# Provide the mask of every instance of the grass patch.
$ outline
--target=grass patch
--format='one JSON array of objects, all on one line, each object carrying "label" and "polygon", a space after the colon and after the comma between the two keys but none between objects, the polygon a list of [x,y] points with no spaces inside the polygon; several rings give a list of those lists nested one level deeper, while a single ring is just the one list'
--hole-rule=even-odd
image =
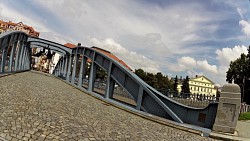
[{"label": "grass patch", "polygon": [[240,120],[250,120],[250,112],[248,112],[240,114],[239,119]]}]

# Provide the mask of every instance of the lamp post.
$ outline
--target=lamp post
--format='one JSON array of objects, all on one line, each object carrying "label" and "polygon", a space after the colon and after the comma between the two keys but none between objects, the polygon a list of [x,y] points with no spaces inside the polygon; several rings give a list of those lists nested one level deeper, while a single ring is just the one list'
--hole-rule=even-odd
[{"label": "lamp post", "polygon": [[245,75],[243,78],[242,91],[242,102],[241,100],[242,104],[244,100],[244,95],[245,83]]}]

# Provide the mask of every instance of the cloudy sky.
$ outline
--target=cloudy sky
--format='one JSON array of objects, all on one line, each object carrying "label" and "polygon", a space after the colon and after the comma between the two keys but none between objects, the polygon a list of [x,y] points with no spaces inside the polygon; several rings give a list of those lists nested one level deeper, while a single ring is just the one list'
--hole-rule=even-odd
[{"label": "cloudy sky", "polygon": [[83,0],[0,0],[0,15],[1,19],[16,22],[22,21],[25,24],[33,26],[36,30],[40,32],[40,37],[58,42],[64,44],[68,42],[76,44],[80,42],[85,46],[97,46],[110,51],[126,62],[130,66],[135,69],[141,68],[150,72],[161,72],[172,77],[176,75],[186,76],[205,75],[217,84],[221,85],[225,84],[225,77],[230,61],[239,57],[241,53],[246,53],[247,49],[250,44],[250,4],[249,0],[148,0]]}]

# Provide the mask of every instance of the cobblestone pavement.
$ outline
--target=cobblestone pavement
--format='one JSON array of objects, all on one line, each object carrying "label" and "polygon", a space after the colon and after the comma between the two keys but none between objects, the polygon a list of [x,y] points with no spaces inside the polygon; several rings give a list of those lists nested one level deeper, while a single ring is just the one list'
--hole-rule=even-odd
[{"label": "cobblestone pavement", "polygon": [[129,140],[135,141],[138,140],[142,141],[169,140],[213,140],[208,138],[173,128],[150,121],[117,108],[105,103],[90,96],[59,80],[52,77],[33,72],[26,72],[0,78],[0,140],[26,140],[36,140],[40,141],[45,140],[64,140],[68,141],[75,140]]}]

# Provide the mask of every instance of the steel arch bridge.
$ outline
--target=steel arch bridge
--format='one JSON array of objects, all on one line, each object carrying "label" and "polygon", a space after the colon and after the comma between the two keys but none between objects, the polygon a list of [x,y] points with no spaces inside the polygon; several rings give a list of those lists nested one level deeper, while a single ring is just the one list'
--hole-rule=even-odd
[{"label": "steel arch bridge", "polygon": [[[30,37],[25,33],[18,31],[13,31],[11,32],[7,32],[0,35],[0,57],[1,61],[0,70],[0,74],[8,74],[31,70],[31,48],[36,47],[43,48],[45,47],[60,54],[61,56],[55,67],[53,74],[57,77],[59,77],[76,87],[84,91],[97,96],[104,100],[117,104],[125,108],[143,112],[151,114],[181,123],[185,123],[207,128],[212,129],[215,119],[217,111],[218,103],[211,103],[205,108],[196,108],[184,105],[173,100],[154,89],[142,80],[136,75],[118,62],[99,51],[88,47],[78,46],[76,48],[70,49],[63,45],[45,39]],[[94,87],[94,83],[98,66],[107,72],[107,78],[105,91],[105,95],[100,95],[93,91]],[[136,105],[130,105],[117,101],[113,100],[115,84],[119,84],[128,94],[134,101]],[[83,83],[83,80],[87,65],[87,60],[91,60],[91,64],[88,84],[87,88],[82,87]]]}]

